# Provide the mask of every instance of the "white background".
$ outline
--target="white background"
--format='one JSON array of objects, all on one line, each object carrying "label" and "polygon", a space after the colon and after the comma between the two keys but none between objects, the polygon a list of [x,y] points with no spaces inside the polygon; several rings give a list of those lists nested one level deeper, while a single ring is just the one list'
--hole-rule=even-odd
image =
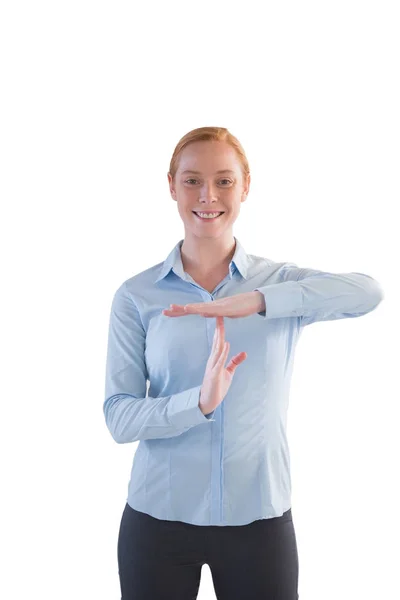
[{"label": "white background", "polygon": [[[379,280],[386,297],[375,311],[360,318],[313,324],[304,331],[297,350],[291,388],[288,428],[292,473],[292,513],[298,541],[300,600],[341,600],[393,598],[398,594],[399,537],[399,420],[399,331],[397,314],[399,286],[399,105],[399,22],[396,2],[340,0],[333,2],[128,2],[111,1],[28,2],[3,2],[0,13],[1,105],[1,305],[2,398],[1,427],[2,484],[1,529],[2,572],[0,595],[8,600],[24,598],[119,600],[117,536],[136,444],[116,445],[107,429],[102,412],[108,320],[113,293],[124,280],[163,260],[184,234],[183,225],[168,189],[167,170],[176,143],[189,129],[209,125],[227,127],[241,141],[249,159],[252,177],[250,193],[232,230],[248,253],[331,272],[363,272]],[[198,600],[215,599],[210,569],[203,567]]]}]

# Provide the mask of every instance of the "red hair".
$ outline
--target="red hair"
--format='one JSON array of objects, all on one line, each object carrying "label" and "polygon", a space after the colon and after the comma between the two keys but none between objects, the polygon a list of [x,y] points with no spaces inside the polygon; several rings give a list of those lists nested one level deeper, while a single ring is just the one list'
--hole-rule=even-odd
[{"label": "red hair", "polygon": [[199,141],[221,141],[226,142],[231,145],[236,152],[242,167],[244,181],[245,180],[250,171],[248,162],[243,148],[238,139],[225,128],[221,127],[202,127],[191,130],[181,138],[176,146],[171,159],[169,172],[173,180],[174,180],[179,163],[180,155],[182,151],[188,144]]}]

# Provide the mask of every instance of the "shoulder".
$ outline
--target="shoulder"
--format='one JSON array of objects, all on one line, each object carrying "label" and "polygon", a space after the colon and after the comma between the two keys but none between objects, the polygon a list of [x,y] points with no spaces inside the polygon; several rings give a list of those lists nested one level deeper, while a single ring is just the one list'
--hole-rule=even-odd
[{"label": "shoulder", "polygon": [[248,254],[249,264],[249,271],[251,275],[256,275],[261,272],[265,272],[268,271],[271,275],[274,274],[280,278],[284,279],[286,274],[291,270],[295,269],[294,270],[298,269],[298,265],[291,261],[280,261],[265,257],[252,254]]},{"label": "shoulder", "polygon": [[154,286],[154,282],[164,262],[161,262],[133,275],[126,279],[122,281],[116,291],[116,293],[126,293],[134,295],[142,290],[142,292]]}]

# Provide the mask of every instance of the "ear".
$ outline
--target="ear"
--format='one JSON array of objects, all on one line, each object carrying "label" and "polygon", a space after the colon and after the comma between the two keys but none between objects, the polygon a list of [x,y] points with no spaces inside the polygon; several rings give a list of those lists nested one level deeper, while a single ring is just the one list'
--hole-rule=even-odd
[{"label": "ear", "polygon": [[242,197],[243,195],[243,200],[241,201],[245,201],[249,192],[251,178],[250,174],[248,174],[243,187],[243,192]]},{"label": "ear", "polygon": [[167,175],[170,191],[171,195],[173,199],[176,199],[175,188],[174,190],[172,178],[169,172],[168,171]]},{"label": "ear", "polygon": [[249,174],[248,173],[245,189],[246,195],[248,195],[250,186],[251,179],[251,175]]}]

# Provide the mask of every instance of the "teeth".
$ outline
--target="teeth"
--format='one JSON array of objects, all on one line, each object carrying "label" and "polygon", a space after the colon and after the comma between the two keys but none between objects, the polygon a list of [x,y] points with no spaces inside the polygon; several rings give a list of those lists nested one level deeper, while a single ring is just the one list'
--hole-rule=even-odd
[{"label": "teeth", "polygon": [[218,216],[223,213],[215,212],[217,213],[201,213],[197,212],[196,214],[203,218],[214,218]]}]

